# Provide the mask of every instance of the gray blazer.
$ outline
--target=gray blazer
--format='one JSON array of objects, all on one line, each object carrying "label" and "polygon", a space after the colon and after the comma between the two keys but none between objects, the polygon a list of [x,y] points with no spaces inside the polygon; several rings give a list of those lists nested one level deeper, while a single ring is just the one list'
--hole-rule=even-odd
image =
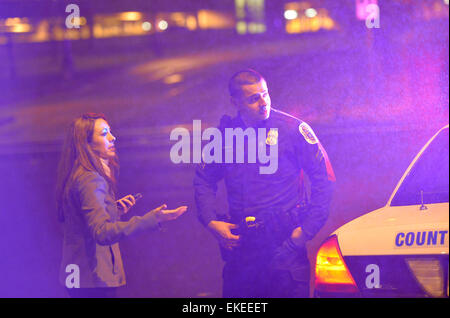
[{"label": "gray blazer", "polygon": [[154,215],[148,213],[143,216],[134,216],[127,222],[120,221],[120,215],[113,195],[106,180],[96,172],[88,171],[80,167],[76,172],[68,197],[63,204],[64,221],[63,226],[64,231],[63,254],[60,271],[60,282],[67,287],[66,280],[73,272],[71,263],[79,267],[80,288],[105,287],[116,287],[124,285],[126,282],[124,270],[118,242],[123,238],[146,229],[158,229],[158,223]]}]

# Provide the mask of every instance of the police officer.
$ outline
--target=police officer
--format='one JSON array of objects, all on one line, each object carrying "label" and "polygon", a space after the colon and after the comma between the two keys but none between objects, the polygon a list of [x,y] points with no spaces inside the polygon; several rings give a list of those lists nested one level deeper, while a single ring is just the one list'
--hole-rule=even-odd
[{"label": "police officer", "polygon": [[[232,103],[237,109],[237,117],[222,116],[219,129],[224,137],[226,129],[241,129],[245,131],[249,128],[259,133],[262,131],[268,135],[257,140],[265,140],[264,151],[271,152],[270,147],[277,147],[277,156],[271,159],[277,160],[277,169],[268,173],[261,173],[262,163],[259,156],[257,161],[240,163],[225,161],[199,164],[196,169],[194,184],[199,221],[210,230],[218,240],[225,263],[223,271],[223,297],[308,297],[310,269],[305,244],[308,240],[312,239],[324,224],[328,216],[334,178],[334,174],[325,151],[312,130],[306,123],[290,115],[271,108],[271,100],[265,79],[257,72],[248,68],[237,73],[230,79],[229,88]],[[215,201],[218,182],[223,179],[226,185],[229,207],[228,213],[217,207]],[[310,182],[310,195],[308,200],[303,183],[303,170],[308,175]],[[248,138],[242,149],[246,150],[251,142]],[[230,151],[224,148],[223,153]],[[244,151],[247,159],[248,151]]]}]

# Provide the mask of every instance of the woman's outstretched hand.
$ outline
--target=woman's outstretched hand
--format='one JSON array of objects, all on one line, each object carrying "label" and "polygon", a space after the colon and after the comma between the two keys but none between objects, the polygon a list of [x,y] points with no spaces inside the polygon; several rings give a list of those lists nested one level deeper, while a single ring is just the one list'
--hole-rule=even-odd
[{"label": "woman's outstretched hand", "polygon": [[159,207],[149,212],[155,215],[159,223],[160,222],[164,222],[172,220],[174,220],[187,211],[187,206],[181,206],[175,209],[170,210],[166,210],[167,206],[168,205],[164,204]]}]

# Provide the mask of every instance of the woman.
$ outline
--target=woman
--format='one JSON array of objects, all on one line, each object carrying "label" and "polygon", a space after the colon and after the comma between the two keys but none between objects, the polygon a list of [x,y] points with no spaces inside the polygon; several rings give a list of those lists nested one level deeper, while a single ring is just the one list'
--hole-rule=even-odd
[{"label": "woman", "polygon": [[157,229],[160,223],[175,219],[186,211],[187,207],[183,206],[173,210],[165,210],[165,204],[141,216],[135,216],[124,222],[120,220],[120,215],[127,212],[136,202],[132,194],[116,201],[118,162],[114,143],[116,139],[111,133],[110,127],[103,115],[89,113],[75,119],[70,128],[64,145],[58,170],[57,193],[57,203],[59,220],[63,223],[64,232],[63,255],[60,273],[60,280],[72,297],[114,297],[116,288],[125,284],[125,276],[118,241],[130,235],[145,230]]}]

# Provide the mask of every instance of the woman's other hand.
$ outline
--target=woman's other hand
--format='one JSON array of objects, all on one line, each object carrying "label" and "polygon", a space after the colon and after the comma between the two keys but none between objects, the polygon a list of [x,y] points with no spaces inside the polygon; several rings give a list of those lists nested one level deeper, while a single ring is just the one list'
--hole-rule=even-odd
[{"label": "woman's other hand", "polygon": [[116,201],[116,203],[118,207],[122,212],[122,214],[126,214],[130,209],[131,207],[135,205],[136,201],[136,200],[133,195],[130,194]]}]

